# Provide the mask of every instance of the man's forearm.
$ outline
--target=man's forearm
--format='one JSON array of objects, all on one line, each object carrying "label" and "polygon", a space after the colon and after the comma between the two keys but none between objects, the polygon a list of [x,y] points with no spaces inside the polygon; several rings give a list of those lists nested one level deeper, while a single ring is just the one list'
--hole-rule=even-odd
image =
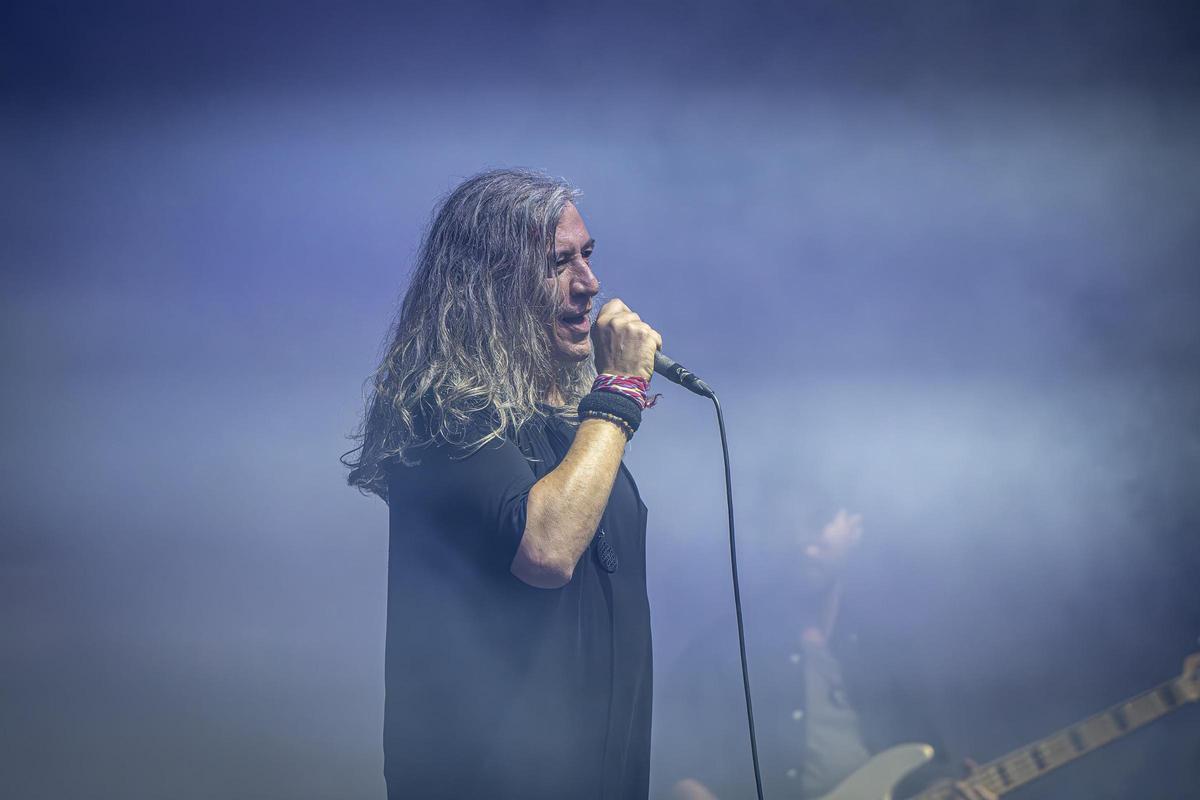
[{"label": "man's forearm", "polygon": [[580,424],[572,446],[557,467],[534,484],[528,495],[525,530],[511,566],[512,573],[525,583],[540,588],[558,588],[569,582],[580,557],[589,545],[608,501],[627,441],[621,429],[608,421],[588,419]]}]

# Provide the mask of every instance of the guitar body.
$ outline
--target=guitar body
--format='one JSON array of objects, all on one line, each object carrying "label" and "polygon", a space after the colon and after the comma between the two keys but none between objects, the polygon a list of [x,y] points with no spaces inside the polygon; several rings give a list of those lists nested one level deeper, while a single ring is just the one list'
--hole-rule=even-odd
[{"label": "guitar body", "polygon": [[[1200,701],[1200,652],[1186,657],[1181,675],[1081,722],[978,768],[964,781],[973,788],[985,788],[997,797],[1034,780],[1059,767],[1192,702]],[[893,800],[893,792],[902,779],[932,758],[934,748],[924,744],[904,744],[877,754],[820,800]],[[935,785],[912,800],[945,800],[954,792],[945,785]]]},{"label": "guitar body", "polygon": [[844,780],[830,793],[819,800],[893,800],[892,791],[908,774],[928,762],[933,757],[934,749],[927,744],[904,744],[893,747],[874,756],[865,764]]}]

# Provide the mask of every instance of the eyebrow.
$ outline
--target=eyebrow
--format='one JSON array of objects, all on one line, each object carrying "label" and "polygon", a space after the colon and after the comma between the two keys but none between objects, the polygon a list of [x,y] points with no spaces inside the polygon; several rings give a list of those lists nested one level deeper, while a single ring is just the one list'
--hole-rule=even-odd
[{"label": "eyebrow", "polygon": [[[555,248],[555,259],[563,257],[563,256],[574,252],[574,248],[564,249],[559,249]],[[594,249],[596,243],[594,237],[585,242],[580,251],[590,249],[588,248]]]}]

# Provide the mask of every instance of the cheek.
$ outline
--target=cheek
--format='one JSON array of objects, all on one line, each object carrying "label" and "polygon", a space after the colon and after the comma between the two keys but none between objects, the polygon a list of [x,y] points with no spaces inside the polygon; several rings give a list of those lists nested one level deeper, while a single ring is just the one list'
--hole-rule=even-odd
[{"label": "cheek", "polygon": [[549,279],[547,287],[554,305],[558,306],[566,303],[570,297],[570,286],[571,280],[569,271],[564,271],[562,274],[554,278]]},{"label": "cheek", "polygon": [[551,338],[555,340],[561,338],[563,332],[559,330],[557,315],[559,310],[564,304],[563,283],[556,278],[547,278],[544,283],[545,295],[550,304],[547,310],[548,315],[545,324],[549,330]]}]

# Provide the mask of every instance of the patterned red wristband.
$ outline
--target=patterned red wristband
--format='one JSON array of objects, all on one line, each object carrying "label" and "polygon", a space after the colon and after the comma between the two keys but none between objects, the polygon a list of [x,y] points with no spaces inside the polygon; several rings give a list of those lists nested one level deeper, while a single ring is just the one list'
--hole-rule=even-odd
[{"label": "patterned red wristband", "polygon": [[615,393],[631,398],[643,409],[653,407],[660,395],[648,396],[649,381],[639,376],[629,376],[600,373],[595,379],[592,386],[592,391],[603,391]]}]

